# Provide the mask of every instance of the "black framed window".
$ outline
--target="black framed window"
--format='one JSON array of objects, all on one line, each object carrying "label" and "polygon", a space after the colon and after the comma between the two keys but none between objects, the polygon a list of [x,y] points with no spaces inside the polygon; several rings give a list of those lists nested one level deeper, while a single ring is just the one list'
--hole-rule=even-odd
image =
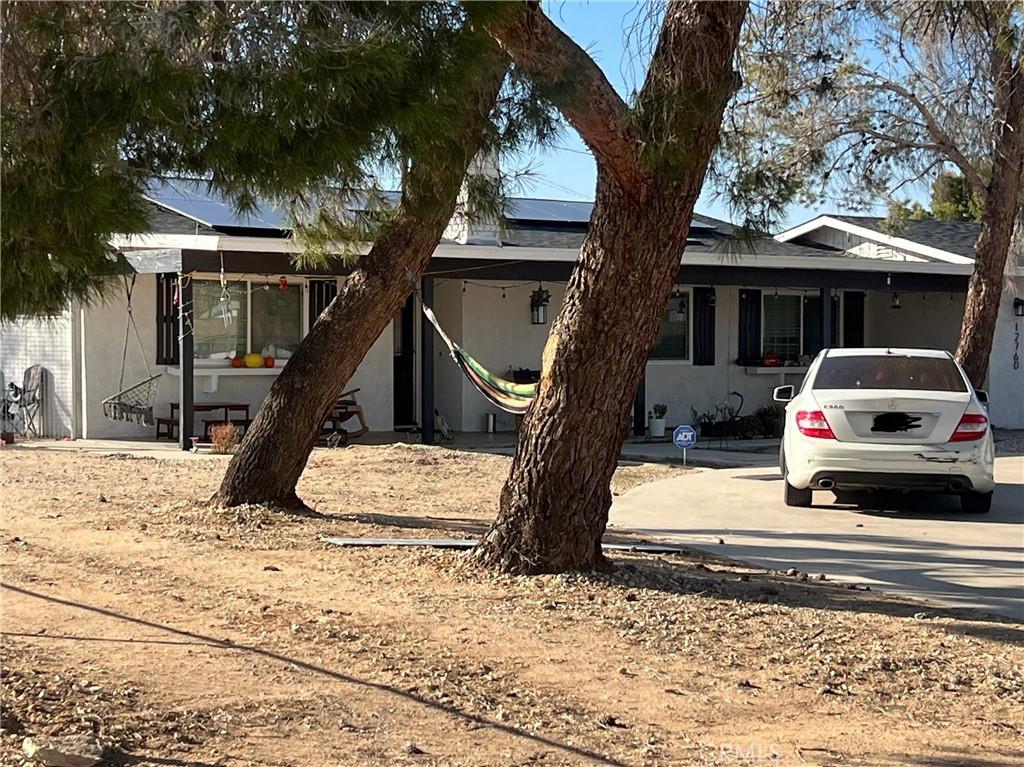
[{"label": "black framed window", "polygon": [[651,354],[649,359],[689,361],[691,356],[691,291],[687,289],[676,289],[668,300]]},{"label": "black framed window", "polygon": [[177,275],[173,273],[158,273],[156,277],[156,365],[179,365],[178,325],[178,307],[175,302],[177,283]]}]

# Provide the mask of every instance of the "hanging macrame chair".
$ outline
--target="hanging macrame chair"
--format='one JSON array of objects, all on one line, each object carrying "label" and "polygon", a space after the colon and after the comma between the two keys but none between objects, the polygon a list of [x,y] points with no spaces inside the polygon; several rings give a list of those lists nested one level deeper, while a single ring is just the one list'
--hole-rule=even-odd
[{"label": "hanging macrame chair", "polygon": [[[161,374],[152,373],[132,310],[132,297],[137,274],[132,274],[130,282],[127,276],[123,277],[127,302],[127,320],[118,387],[119,391],[102,401],[104,416],[113,421],[128,421],[150,426],[154,423],[153,413],[157,388]],[[132,330],[147,372],[147,378],[124,388],[124,382],[129,341]]]},{"label": "hanging macrame chair", "polygon": [[452,341],[443,330],[431,308],[421,298],[421,305],[423,313],[445,343],[457,365],[483,396],[494,405],[502,410],[517,415],[524,415],[537,393],[538,384],[518,384],[494,375],[457,344]]}]

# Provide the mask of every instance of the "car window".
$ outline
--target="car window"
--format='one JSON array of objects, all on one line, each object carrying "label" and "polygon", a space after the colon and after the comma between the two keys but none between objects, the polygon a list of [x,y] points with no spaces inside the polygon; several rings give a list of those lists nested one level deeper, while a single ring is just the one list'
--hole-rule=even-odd
[{"label": "car window", "polygon": [[948,358],[916,357],[889,355],[827,357],[823,359],[813,383],[813,389],[894,389],[963,392],[968,391],[964,379],[954,361]]}]

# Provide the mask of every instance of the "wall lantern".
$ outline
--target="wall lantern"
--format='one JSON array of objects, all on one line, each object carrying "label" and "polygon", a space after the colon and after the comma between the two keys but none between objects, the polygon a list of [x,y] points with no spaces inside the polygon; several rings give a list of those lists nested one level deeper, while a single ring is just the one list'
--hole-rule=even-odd
[{"label": "wall lantern", "polygon": [[708,305],[711,307],[715,307],[717,303],[717,299],[715,287],[711,286],[708,298]]},{"label": "wall lantern", "polygon": [[546,308],[550,301],[551,294],[539,283],[537,289],[532,292],[530,297],[531,319],[531,324],[538,325],[546,324]]},{"label": "wall lantern", "polygon": [[1024,298],[1016,297],[1013,301],[1013,308],[1015,317],[1024,317]]},{"label": "wall lantern", "polygon": [[901,304],[900,297],[898,293],[894,293],[892,299],[891,309],[897,310],[901,309]]}]

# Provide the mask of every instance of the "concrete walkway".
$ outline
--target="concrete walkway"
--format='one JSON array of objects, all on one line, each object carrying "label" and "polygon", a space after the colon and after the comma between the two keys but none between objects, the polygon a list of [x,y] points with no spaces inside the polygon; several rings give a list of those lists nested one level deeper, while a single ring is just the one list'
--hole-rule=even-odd
[{"label": "concrete walkway", "polygon": [[963,515],[955,498],[924,495],[899,509],[872,509],[833,505],[833,494],[816,491],[813,508],[797,509],[784,506],[782,482],[777,467],[706,470],[639,487],[614,501],[610,526],[635,530],[654,538],[693,545],[734,558],[777,569],[794,567],[813,574],[823,571],[830,579],[852,581],[951,606],[975,607],[1024,620],[1024,456],[997,457],[996,468],[997,489],[992,510],[988,515]]}]

